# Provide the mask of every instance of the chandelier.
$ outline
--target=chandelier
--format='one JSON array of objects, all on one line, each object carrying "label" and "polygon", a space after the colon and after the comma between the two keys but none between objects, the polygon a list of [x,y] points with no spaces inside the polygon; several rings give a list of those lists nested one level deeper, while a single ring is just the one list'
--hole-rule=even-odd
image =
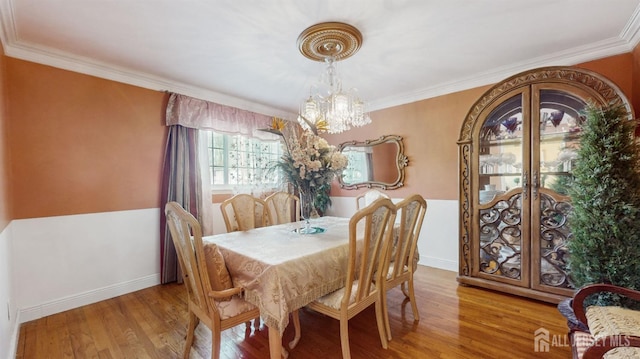
[{"label": "chandelier", "polygon": [[309,97],[301,104],[299,121],[304,127],[315,126],[318,130],[330,133],[339,133],[371,123],[371,119],[365,109],[365,104],[358,95],[356,89],[343,90],[342,82],[337,73],[337,62],[353,55],[360,48],[362,41],[362,36],[359,30],[348,24],[336,22],[327,22],[314,25],[304,30],[299,36],[297,40],[299,51],[306,57],[315,61],[323,61],[327,67],[321,77],[319,82],[311,87]]}]

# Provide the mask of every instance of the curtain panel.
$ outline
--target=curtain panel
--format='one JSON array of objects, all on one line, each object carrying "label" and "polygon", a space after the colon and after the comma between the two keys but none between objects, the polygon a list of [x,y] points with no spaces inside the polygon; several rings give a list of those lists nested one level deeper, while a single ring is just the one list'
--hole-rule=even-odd
[{"label": "curtain panel", "polygon": [[162,185],[160,233],[161,233],[161,282],[166,283],[181,280],[178,269],[177,256],[165,217],[164,208],[167,202],[175,201],[200,220],[202,188],[198,155],[198,130],[177,125],[170,127],[167,140],[163,170]]},{"label": "curtain panel", "polygon": [[176,201],[199,220],[205,234],[211,234],[212,229],[211,196],[208,175],[208,159],[199,154],[206,152],[206,144],[199,140],[199,130],[210,130],[233,135],[239,134],[264,140],[274,140],[274,135],[260,130],[270,127],[271,117],[186,96],[172,93],[167,104],[166,113],[166,125],[170,127],[167,139],[164,161],[162,183],[160,228],[161,238],[161,284],[182,280],[178,264],[177,256],[167,224],[164,209],[167,202]]}]

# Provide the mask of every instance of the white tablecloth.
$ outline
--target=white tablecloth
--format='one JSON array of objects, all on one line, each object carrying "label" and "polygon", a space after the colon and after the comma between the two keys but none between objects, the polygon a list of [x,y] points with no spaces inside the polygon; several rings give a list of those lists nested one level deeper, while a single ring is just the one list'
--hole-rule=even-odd
[{"label": "white tablecloth", "polygon": [[243,232],[235,232],[204,237],[203,239],[217,244],[224,258],[234,284],[245,288],[246,300],[259,307],[262,318],[268,326],[277,328],[281,335],[289,322],[289,313],[308,304],[314,300],[343,286],[347,268],[349,229],[349,218],[331,217],[323,217],[312,220],[312,226],[322,227],[326,232],[315,234],[299,234],[293,230],[301,227],[302,223],[294,223],[265,227]]}]

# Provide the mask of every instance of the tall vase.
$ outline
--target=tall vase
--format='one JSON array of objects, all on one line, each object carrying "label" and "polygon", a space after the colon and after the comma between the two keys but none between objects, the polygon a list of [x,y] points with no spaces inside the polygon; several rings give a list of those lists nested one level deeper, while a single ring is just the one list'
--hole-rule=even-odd
[{"label": "tall vase", "polygon": [[300,232],[306,234],[312,234],[313,230],[310,223],[310,219],[314,211],[314,201],[316,196],[316,192],[310,188],[302,189],[302,187],[299,191],[300,196],[300,200],[301,216],[304,221],[304,228],[301,229]]}]

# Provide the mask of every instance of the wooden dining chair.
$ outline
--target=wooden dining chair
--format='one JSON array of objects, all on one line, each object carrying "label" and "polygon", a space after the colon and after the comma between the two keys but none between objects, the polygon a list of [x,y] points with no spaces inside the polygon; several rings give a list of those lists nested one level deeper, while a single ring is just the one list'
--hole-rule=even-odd
[{"label": "wooden dining chair", "polygon": [[372,203],[379,198],[390,198],[389,196],[382,192],[376,189],[371,189],[360,195],[356,197],[356,210],[359,210],[367,206]]},{"label": "wooden dining chair", "polygon": [[265,201],[248,194],[238,194],[222,202],[220,207],[226,227],[227,232],[243,231],[266,226],[268,222],[268,210]]},{"label": "wooden dining chair", "polygon": [[295,195],[285,192],[275,192],[264,199],[267,205],[269,216],[269,223],[270,225],[296,222],[300,220],[300,199]]},{"label": "wooden dining chair", "polygon": [[[256,329],[260,313],[259,309],[243,299],[243,288],[233,286],[232,281],[226,267],[223,257],[214,243],[204,243],[202,239],[202,232],[199,222],[176,202],[168,202],[165,208],[165,212],[171,235],[176,251],[185,286],[187,290],[188,298],[189,323],[184,351],[183,358],[188,359],[195,336],[195,329],[201,321],[212,331],[211,359],[219,359],[220,353],[221,331],[236,326],[244,322],[249,330],[251,320],[255,319]],[[296,346],[301,336],[300,324],[298,310],[292,313],[295,332],[295,336],[288,346],[292,349]],[[287,351],[283,348],[284,357],[288,355]]]},{"label": "wooden dining chair", "polygon": [[201,228],[199,222],[176,202],[168,202],[165,208],[165,212],[171,235],[176,251],[185,286],[188,294],[189,325],[184,350],[184,359],[188,359],[194,339],[194,333],[199,321],[203,323],[212,331],[211,359],[217,359],[220,355],[220,349],[221,331],[246,322],[249,327],[249,320],[260,317],[259,309],[243,299],[243,288],[233,286],[222,256],[215,245],[208,245],[206,249],[203,243]]},{"label": "wooden dining chair", "polygon": [[[331,317],[340,321],[340,332],[342,355],[344,359],[350,359],[350,351],[348,329],[348,320],[372,305],[375,305],[376,319],[380,340],[383,348],[387,349],[387,339],[384,327],[383,309],[379,293],[382,287],[373,283],[380,283],[382,270],[392,239],[391,234],[396,212],[395,205],[388,199],[381,198],[375,201],[369,206],[355,213],[351,218],[349,224],[349,253],[345,283],[344,287],[320,298],[309,304],[308,308]],[[365,235],[359,240],[359,228],[361,229],[360,236]]]},{"label": "wooden dining chair", "polygon": [[[391,341],[391,336],[386,295],[387,291],[397,286],[401,286],[402,291],[406,297],[410,300],[415,322],[420,320],[415,296],[413,276],[415,271],[417,258],[416,254],[417,250],[417,244],[427,207],[425,199],[420,194],[415,194],[408,197],[396,204],[397,215],[400,217],[399,226],[388,256],[385,260],[385,268],[386,278],[383,278],[383,288],[380,292],[383,309],[385,326],[385,330],[387,334],[387,339]],[[409,290],[405,289],[406,284]]]}]

